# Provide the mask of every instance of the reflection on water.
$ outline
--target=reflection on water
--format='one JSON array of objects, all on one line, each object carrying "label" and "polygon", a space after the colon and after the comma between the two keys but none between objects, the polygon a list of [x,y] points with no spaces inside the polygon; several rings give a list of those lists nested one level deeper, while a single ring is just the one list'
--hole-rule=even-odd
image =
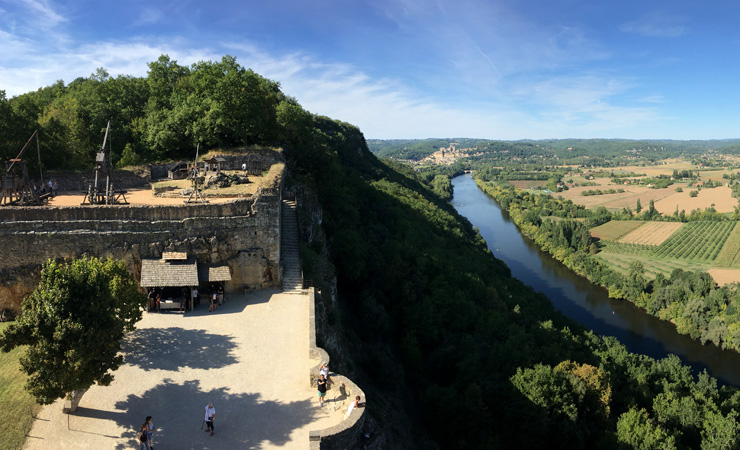
[{"label": "reflection on water", "polygon": [[548,296],[555,307],[569,317],[599,334],[615,336],[632,351],[660,359],[671,353],[678,355],[683,361],[698,370],[705,368],[723,382],[740,386],[740,354],[733,351],[723,351],[712,345],[703,346],[700,342],[678,334],[672,325],[649,315],[629,302],[610,299],[605,289],[592,284],[586,279],[576,275],[559,262],[540,250],[535,244],[521,235],[506,213],[490,198],[478,189],[470,174],[453,178],[454,194],[452,203],[459,213],[480,229],[481,234],[496,257],[502,260],[511,268],[512,276]]}]

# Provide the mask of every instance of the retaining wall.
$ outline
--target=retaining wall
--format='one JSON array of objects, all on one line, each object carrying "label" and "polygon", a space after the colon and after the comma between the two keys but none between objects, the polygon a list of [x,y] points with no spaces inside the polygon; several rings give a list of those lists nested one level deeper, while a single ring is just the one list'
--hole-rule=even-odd
[{"label": "retaining wall", "polygon": [[[337,425],[325,429],[310,431],[309,440],[311,450],[342,450],[362,447],[363,435],[362,431],[366,418],[366,411],[367,399],[363,391],[347,377],[334,373],[330,373],[331,382],[328,387],[327,398],[331,400],[331,406],[337,409],[346,410],[350,403],[359,395],[361,407],[354,408],[350,415]],[[317,365],[311,368],[309,372],[309,381],[311,386],[315,388],[321,364],[330,360],[327,352],[316,345],[315,308],[315,288],[309,288],[309,358],[320,361]]]},{"label": "retaining wall", "polygon": [[252,198],[217,204],[200,204],[176,206],[144,206],[136,205],[56,207],[0,207],[0,238],[4,244],[0,261],[0,308],[20,312],[20,302],[37,284],[41,265],[51,259],[71,259],[83,256],[110,257],[125,261],[128,269],[139,279],[142,258],[160,258],[164,251],[186,252],[202,263],[227,263],[230,267],[233,279],[225,285],[228,292],[242,292],[244,288],[257,289],[281,285],[280,257],[280,189],[267,189],[258,191]]}]

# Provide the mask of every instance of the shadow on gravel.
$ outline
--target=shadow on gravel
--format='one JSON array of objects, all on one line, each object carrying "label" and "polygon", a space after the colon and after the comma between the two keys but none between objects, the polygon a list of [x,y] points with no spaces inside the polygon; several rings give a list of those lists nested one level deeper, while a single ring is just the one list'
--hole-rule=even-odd
[{"label": "shadow on gravel", "polygon": [[[154,448],[179,449],[255,449],[263,447],[267,441],[273,446],[282,446],[290,440],[291,433],[316,419],[317,407],[308,400],[285,403],[270,401],[261,401],[259,394],[230,394],[227,387],[202,390],[199,381],[189,381],[183,385],[175,384],[169,379],[163,379],[162,383],[144,393],[141,397],[130,395],[127,400],[115,403],[115,408],[123,412],[115,414],[106,413],[104,418],[113,420],[130,431],[122,433],[122,437],[130,439],[128,443],[118,445],[116,449],[138,448],[136,430],[148,415],[152,416],[156,429],[154,440]],[[213,437],[203,431],[204,408],[211,401],[216,409],[215,433]]]},{"label": "shadow on gravel", "polygon": [[125,338],[122,344],[122,351],[125,363],[137,366],[144,370],[177,371],[182,368],[203,369],[219,368],[238,363],[238,359],[235,353],[236,345],[231,337],[215,334],[202,330],[192,330],[179,328],[147,328],[137,330]]}]

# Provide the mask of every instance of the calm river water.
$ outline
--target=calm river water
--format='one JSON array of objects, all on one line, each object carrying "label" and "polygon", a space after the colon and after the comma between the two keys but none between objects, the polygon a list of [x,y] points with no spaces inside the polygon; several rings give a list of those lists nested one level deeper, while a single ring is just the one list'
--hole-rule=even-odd
[{"label": "calm river water", "polygon": [[496,202],[479,190],[469,174],[451,180],[454,187],[453,206],[475,226],[479,228],[491,251],[509,266],[514,277],[549,297],[555,307],[569,317],[599,334],[615,336],[633,352],[645,354],[659,359],[671,353],[678,355],[683,361],[698,370],[705,368],[722,382],[740,386],[740,353],[721,350],[712,345],[702,346],[700,342],[678,334],[672,325],[654,318],[627,301],[610,299],[605,289],[593,285],[586,279],[576,275],[559,262],[537,248],[535,244],[520,234],[506,212],[502,210]]}]

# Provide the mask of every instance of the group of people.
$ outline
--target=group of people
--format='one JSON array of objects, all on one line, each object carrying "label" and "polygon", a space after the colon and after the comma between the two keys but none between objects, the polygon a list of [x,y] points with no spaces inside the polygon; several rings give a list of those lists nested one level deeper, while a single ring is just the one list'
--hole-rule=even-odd
[{"label": "group of people", "polygon": [[[209,307],[209,312],[216,310],[218,306],[225,302],[225,293],[223,285],[217,285],[211,284],[208,291]],[[149,288],[148,293],[148,299],[147,312],[155,311],[160,312],[161,292],[155,288]],[[179,299],[179,311],[184,312],[188,310],[188,301],[190,298],[188,287],[182,287],[181,291],[181,295]],[[198,287],[192,289],[192,307],[197,307],[200,303],[200,295]]]},{"label": "group of people", "polygon": [[[139,427],[138,440],[140,444],[140,450],[153,450],[153,434],[155,429],[152,416],[147,416],[144,423]],[[210,432],[210,436],[215,436],[215,428],[214,424],[216,412],[212,402],[209,402],[205,408],[204,424],[206,425],[206,432]]]},{"label": "group of people", "polygon": [[40,182],[39,187],[35,188],[38,194],[50,193],[54,196],[58,195],[58,184],[56,180],[50,180],[46,183]]},{"label": "group of people", "polygon": [[211,312],[216,310],[218,306],[225,302],[225,298],[224,289],[222,285],[218,285],[216,288],[213,284],[211,284],[209,293],[209,297],[210,303],[208,312]]},{"label": "group of people", "polygon": [[139,431],[138,439],[140,444],[140,450],[153,450],[153,439],[154,427],[153,420],[152,416],[147,416],[144,423],[140,426]]},{"label": "group of people", "polygon": [[[328,362],[324,362],[319,369],[319,376],[317,383],[319,402],[320,406],[322,406],[327,402],[325,399],[328,386],[331,381],[329,377],[329,369]],[[360,397],[358,394],[348,408],[345,415],[345,419],[349,417],[354,409],[360,406]]]}]

